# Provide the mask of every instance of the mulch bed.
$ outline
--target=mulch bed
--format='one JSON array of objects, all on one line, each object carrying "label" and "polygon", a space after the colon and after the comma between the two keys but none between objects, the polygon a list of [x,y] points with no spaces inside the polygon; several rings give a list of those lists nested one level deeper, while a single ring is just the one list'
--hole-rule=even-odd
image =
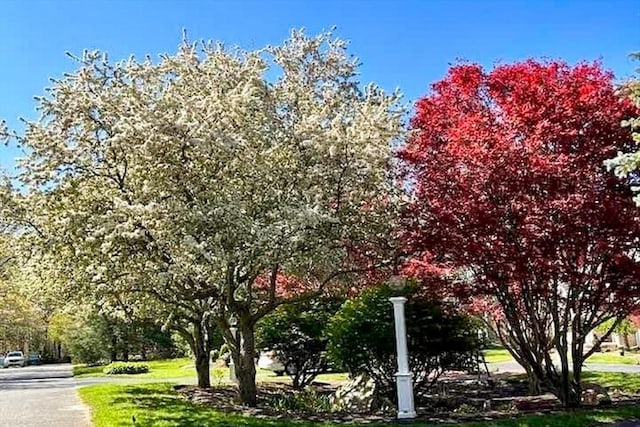
[{"label": "mulch bed", "polygon": [[[280,419],[314,421],[332,421],[338,423],[369,423],[392,422],[396,419],[392,415],[376,414],[360,414],[333,412],[314,414],[277,410],[267,404],[275,397],[295,393],[290,385],[279,383],[263,383],[258,386],[258,403],[256,407],[252,408],[241,405],[238,399],[237,388],[233,386],[220,386],[209,389],[201,389],[195,386],[181,385],[175,387],[178,393],[194,403],[211,406],[219,411],[239,414],[256,418]],[[320,394],[329,394],[335,391],[336,386],[323,383],[313,383],[313,390]]]},{"label": "mulch bed", "polygon": [[[527,414],[545,414],[562,413],[562,408],[557,399],[549,394],[534,397],[526,395],[527,389],[525,383],[506,381],[501,376],[494,376],[489,384],[473,380],[467,377],[445,379],[439,394],[423,396],[416,400],[418,420],[433,423],[453,423],[496,420],[512,418]],[[238,400],[237,388],[233,386],[220,386],[209,389],[200,389],[195,386],[176,386],[177,393],[194,403],[210,406],[219,411],[240,414],[256,418],[316,421],[331,421],[337,423],[395,423],[395,412],[381,412],[369,414],[361,414],[337,412],[307,413],[277,409],[271,406],[273,400],[283,396],[291,395],[295,392],[290,385],[279,383],[261,383],[258,388],[258,404],[254,409],[241,405]],[[640,405],[640,396],[613,392],[611,406]],[[323,383],[313,383],[313,390],[320,395],[328,395],[337,389],[335,385]]]}]

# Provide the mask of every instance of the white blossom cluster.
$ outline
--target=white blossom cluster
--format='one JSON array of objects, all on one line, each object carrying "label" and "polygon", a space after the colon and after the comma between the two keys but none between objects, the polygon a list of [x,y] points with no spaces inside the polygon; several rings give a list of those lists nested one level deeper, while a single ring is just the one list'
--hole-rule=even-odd
[{"label": "white blossom cluster", "polygon": [[103,294],[142,291],[178,306],[196,301],[220,308],[235,301],[248,302],[257,310],[276,296],[255,290],[256,278],[273,271],[320,282],[349,265],[348,245],[385,238],[392,224],[398,198],[389,172],[393,157],[392,144],[401,136],[403,111],[397,93],[387,94],[374,84],[363,88],[357,80],[358,63],[348,55],[346,43],[326,33],[312,38],[297,30],[283,44],[253,51],[229,49],[220,44],[183,42],[176,54],[162,56],[159,61],[130,59],[114,64],[101,52],[84,52],[79,70],[58,80],[39,101],[41,119],[30,123],[19,141],[30,155],[21,163],[30,214],[48,245],[40,262],[51,272],[60,272],[83,291],[92,290]]},{"label": "white blossom cluster", "polygon": [[[635,149],[628,152],[618,152],[616,157],[605,161],[605,165],[609,170],[613,170],[618,178],[629,178],[632,184],[632,188],[637,194],[634,198],[636,205],[640,206],[640,181],[638,175],[640,168],[640,138],[640,116],[622,122],[621,126],[630,128],[633,132],[632,137],[635,144]],[[638,110],[640,110],[640,80],[636,79],[629,82],[624,89],[625,93]],[[637,60],[640,56],[636,55]]]}]

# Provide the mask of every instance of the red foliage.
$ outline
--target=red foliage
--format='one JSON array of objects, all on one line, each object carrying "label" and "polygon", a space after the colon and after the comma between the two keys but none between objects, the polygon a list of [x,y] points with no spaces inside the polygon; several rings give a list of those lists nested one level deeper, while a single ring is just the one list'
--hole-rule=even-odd
[{"label": "red foliage", "polygon": [[640,315],[638,314],[633,314],[629,316],[629,318],[632,323],[636,328],[640,327]]},{"label": "red foliage", "polygon": [[[315,291],[319,286],[316,282],[310,279],[305,280],[294,276],[286,275],[282,273],[277,273],[275,279],[275,297],[278,299],[288,299]],[[256,294],[268,294],[271,286],[271,277],[269,272],[265,272],[265,273],[257,277],[254,283]],[[268,299],[268,297],[263,298]]]},{"label": "red foliage", "polygon": [[460,65],[451,68],[445,79],[433,85],[432,93],[419,101],[412,123],[413,133],[398,155],[406,162],[408,177],[413,184],[416,201],[407,220],[407,241],[412,250],[432,254],[434,262],[449,267],[471,269],[475,278],[471,294],[494,296],[507,285],[512,296],[532,292],[543,296],[560,288],[569,289],[566,304],[577,304],[582,301],[600,310],[632,310],[640,293],[640,283],[635,253],[640,233],[637,208],[632,203],[629,188],[606,171],[602,163],[631,142],[629,130],[620,126],[622,120],[638,114],[631,103],[616,96],[611,74],[596,64],[581,63],[573,67],[561,62],[538,62],[530,61],[500,66],[487,73],[478,65]]}]

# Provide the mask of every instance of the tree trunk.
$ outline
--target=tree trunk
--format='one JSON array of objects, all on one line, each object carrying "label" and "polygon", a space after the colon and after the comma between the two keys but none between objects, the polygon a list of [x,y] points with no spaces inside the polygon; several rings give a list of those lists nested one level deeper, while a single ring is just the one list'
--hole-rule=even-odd
[{"label": "tree trunk", "polygon": [[304,387],[301,386],[302,380],[302,374],[301,370],[299,370],[294,374],[293,379],[293,388],[296,390],[300,390]]},{"label": "tree trunk", "polygon": [[198,387],[203,388],[211,388],[210,375],[210,366],[208,341],[202,326],[200,323],[196,322],[193,326],[193,331],[192,350],[194,354],[198,381]]},{"label": "tree trunk", "polygon": [[572,391],[569,368],[567,351],[566,350],[566,341],[563,341],[557,348],[560,359],[560,369],[561,367],[559,386],[560,389],[558,394],[561,400],[565,407],[569,407],[568,405],[571,400]]},{"label": "tree trunk", "polygon": [[532,396],[537,396],[542,394],[542,386],[540,378],[529,368],[525,368],[527,376],[528,386],[528,394]]},{"label": "tree trunk", "polygon": [[584,340],[581,340],[574,336],[572,350],[572,359],[573,363],[572,370],[573,368],[572,389],[577,401],[576,406],[581,406],[582,402],[582,387],[581,383],[582,379],[582,372],[584,361]]},{"label": "tree trunk", "polygon": [[116,334],[112,332],[111,340],[110,353],[110,361],[114,363],[117,359],[117,338]]},{"label": "tree trunk", "polygon": [[238,382],[239,392],[241,403],[251,407],[255,407],[257,403],[257,396],[255,360],[255,351],[254,328],[253,323],[248,319],[240,319],[239,324],[239,345],[232,349],[232,355],[235,366],[236,375]]},{"label": "tree trunk", "polygon": [[[560,374],[548,374],[557,390],[556,396],[560,399],[565,408],[576,408],[580,406],[581,402],[581,389],[580,380],[583,357],[582,353],[584,344],[584,341],[578,333],[574,325],[571,332],[572,338],[570,343],[568,333],[561,329],[556,344],[556,348],[560,361]],[[569,351],[571,351],[572,366],[570,370],[569,357]],[[571,374],[573,368],[573,379]]]},{"label": "tree trunk", "polygon": [[571,384],[571,390],[570,399],[567,406],[572,408],[581,406],[582,402],[582,394],[581,377],[581,373],[583,361],[579,360],[580,361],[574,361],[573,372],[573,378]]},{"label": "tree trunk", "polygon": [[122,345],[122,352],[123,360],[126,362],[130,361],[129,360],[129,335],[128,331],[127,326],[124,326],[123,330]]},{"label": "tree trunk", "polygon": [[564,408],[568,409],[573,408],[577,408],[581,406],[581,387],[579,383],[572,379],[565,387],[564,380],[560,383],[563,387],[557,394],[559,397]]}]

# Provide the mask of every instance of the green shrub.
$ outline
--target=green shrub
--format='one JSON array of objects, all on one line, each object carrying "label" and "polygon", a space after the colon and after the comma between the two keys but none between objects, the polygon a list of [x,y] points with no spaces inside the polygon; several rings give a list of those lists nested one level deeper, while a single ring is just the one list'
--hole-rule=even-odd
[{"label": "green shrub", "polygon": [[[393,308],[388,299],[396,294],[387,285],[367,289],[358,297],[348,301],[332,319],[328,328],[329,343],[328,350],[330,357],[352,375],[366,374],[375,382],[379,395],[393,398],[395,391],[396,355]],[[478,326],[473,319],[459,312],[454,305],[418,294],[418,286],[412,284],[403,291],[408,300],[406,304],[406,325],[410,368],[414,375],[416,393],[423,393],[433,386],[441,374],[448,370],[468,370],[477,369],[477,356],[482,345],[478,332]]]},{"label": "green shrub", "polygon": [[325,335],[325,329],[329,320],[339,308],[343,301],[342,299],[333,298],[329,299],[325,298],[292,305],[282,306],[264,318],[258,323],[256,331],[256,338],[259,348],[274,350],[276,357],[285,365],[285,371],[292,379],[293,387],[299,391],[312,382],[318,374],[326,370],[328,363],[326,353],[327,339]]},{"label": "green shrub", "polygon": [[115,362],[106,366],[103,370],[104,374],[109,375],[136,374],[148,373],[150,367],[146,364],[138,363]]},{"label": "green shrub", "polygon": [[311,389],[307,389],[293,393],[279,394],[270,397],[267,402],[268,406],[280,412],[290,412],[308,414],[321,414],[331,412],[331,405],[330,396],[325,394],[321,394]]},{"label": "green shrub", "polygon": [[60,315],[55,318],[55,321],[63,323],[54,325],[53,329],[60,329],[50,334],[57,340],[62,343],[71,357],[74,363],[83,363],[91,365],[98,364],[109,357],[109,338],[107,325],[102,317],[87,309],[81,309],[72,316]]}]

